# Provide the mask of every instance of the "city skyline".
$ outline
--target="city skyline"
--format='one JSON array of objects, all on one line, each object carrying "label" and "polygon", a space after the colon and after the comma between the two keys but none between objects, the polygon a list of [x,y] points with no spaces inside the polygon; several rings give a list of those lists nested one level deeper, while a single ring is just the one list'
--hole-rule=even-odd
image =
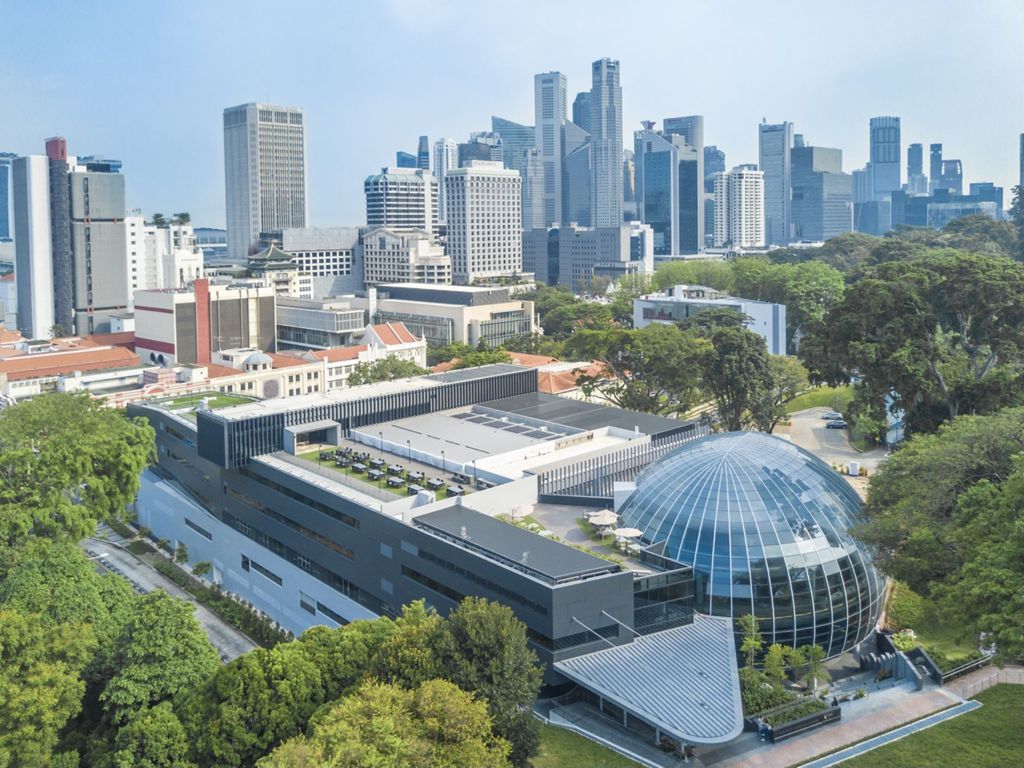
[{"label": "city skyline", "polygon": [[[148,212],[190,210],[197,225],[221,226],[225,224],[222,118],[224,108],[252,101],[302,107],[309,123],[307,153],[310,223],[319,227],[362,222],[362,179],[390,163],[396,148],[415,148],[418,136],[465,138],[472,131],[488,130],[492,114],[527,124],[533,122],[533,75],[555,69],[566,74],[568,102],[590,87],[590,63],[605,56],[621,62],[625,146],[642,118],[660,121],[674,113],[705,116],[705,142],[724,149],[730,166],[757,161],[757,123],[790,121],[810,144],[843,149],[845,170],[860,168],[868,159],[868,120],[891,114],[902,119],[901,145],[943,143],[947,155],[963,160],[965,183],[990,181],[1008,190],[1017,182],[1020,126],[1024,125],[1024,55],[1014,41],[1024,21],[1024,9],[1009,2],[989,2],[979,7],[910,3],[895,7],[873,2],[855,16],[813,7],[815,20],[781,58],[758,44],[730,63],[715,55],[719,31],[776,40],[792,31],[791,16],[813,9],[808,3],[786,3],[787,13],[752,5],[739,15],[729,9],[698,6],[666,10],[667,22],[652,30],[607,23],[616,6],[597,2],[591,15],[560,7],[545,12],[550,23],[528,35],[497,39],[464,17],[465,42],[423,70],[422,88],[409,87],[408,72],[422,62],[398,54],[384,64],[368,55],[383,33],[392,42],[419,40],[459,16],[461,6],[398,1],[373,7],[322,9],[318,25],[308,25],[309,12],[274,19],[277,34],[306,40],[292,58],[260,58],[254,45],[272,11],[270,4],[203,6],[186,2],[172,8],[116,6],[123,36],[100,55],[72,61],[62,41],[98,29],[106,20],[84,7],[70,7],[55,15],[45,5],[8,8],[4,14],[25,31],[0,51],[0,83],[18,118],[0,127],[0,150],[39,155],[48,136],[63,135],[78,151],[122,159],[127,177],[127,204]],[[670,79],[664,53],[673,43],[672,17],[710,33],[697,39],[692,59],[707,62],[699,78]],[[946,29],[956,29],[967,56],[952,61],[928,41]],[[871,22],[880,12],[891,22],[880,34]],[[937,98],[939,84],[956,98]],[[758,78],[743,77],[743,68],[756,68]],[[372,77],[367,76],[366,60],[377,63]],[[102,100],[94,97],[99,82],[105,83]],[[168,112],[165,99],[174,97],[177,107]],[[339,32],[350,42],[337,48]],[[223,64],[245,60],[244,68]]]}]

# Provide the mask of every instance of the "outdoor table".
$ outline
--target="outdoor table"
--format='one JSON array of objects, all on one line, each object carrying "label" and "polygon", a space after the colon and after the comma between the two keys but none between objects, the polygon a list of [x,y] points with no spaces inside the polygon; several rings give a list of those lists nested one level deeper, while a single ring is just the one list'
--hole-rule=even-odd
[{"label": "outdoor table", "polygon": [[423,480],[424,476],[423,472],[416,471],[412,471],[408,473],[408,479],[412,481],[419,481]]},{"label": "outdoor table", "polygon": [[375,468],[383,467],[385,464],[384,460],[379,458],[373,458],[369,460],[369,464]]},{"label": "outdoor table", "polygon": [[437,479],[430,479],[426,481],[426,485],[432,490],[438,490],[444,485],[442,481]]},{"label": "outdoor table", "polygon": [[388,473],[395,475],[401,474],[404,470],[403,466],[396,464],[392,464],[387,467]]},{"label": "outdoor table", "polygon": [[448,486],[446,489],[446,496],[460,496],[464,495],[464,488],[461,486]]},{"label": "outdoor table", "polygon": [[411,484],[407,486],[407,491],[409,495],[414,495],[425,489],[421,486],[416,484]]},{"label": "outdoor table", "polygon": [[387,484],[392,487],[398,487],[402,486],[405,482],[405,480],[399,476],[395,475],[387,477]]},{"label": "outdoor table", "polygon": [[319,453],[320,460],[325,461],[329,460],[334,458],[334,454],[330,451],[325,450],[321,450]]},{"label": "outdoor table", "polygon": [[362,473],[367,471],[367,465],[358,462],[351,465],[352,470],[357,473]]},{"label": "outdoor table", "polygon": [[370,469],[367,473],[368,477],[373,480],[378,480],[384,476],[383,472],[377,469]]}]

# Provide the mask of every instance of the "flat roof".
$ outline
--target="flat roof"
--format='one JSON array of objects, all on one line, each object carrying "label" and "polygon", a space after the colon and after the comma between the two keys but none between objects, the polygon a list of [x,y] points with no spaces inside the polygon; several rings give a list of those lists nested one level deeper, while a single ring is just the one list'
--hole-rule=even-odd
[{"label": "flat roof", "polygon": [[526,366],[506,363],[496,363],[487,365],[448,371],[439,373],[429,374],[426,378],[447,383],[471,380],[501,374],[518,372],[532,369]]},{"label": "flat roof", "polygon": [[730,741],[742,732],[743,720],[732,619],[724,617],[712,617],[697,613],[691,624],[637,637],[633,642],[554,662],[555,669],[578,684],[614,703],[640,719],[687,742],[699,744],[716,744]]},{"label": "flat roof", "polygon": [[631,431],[637,428],[642,434],[654,435],[679,429],[689,423],[680,420],[625,410],[615,407],[601,405],[540,392],[535,392],[487,402],[482,404],[490,408],[589,431],[606,427],[615,427]]},{"label": "flat roof", "polygon": [[613,563],[486,515],[461,504],[457,504],[443,509],[417,516],[413,520],[413,524],[441,534],[450,539],[463,542],[467,548],[496,559],[504,565],[517,568],[546,580],[556,582],[621,571],[620,567]]}]

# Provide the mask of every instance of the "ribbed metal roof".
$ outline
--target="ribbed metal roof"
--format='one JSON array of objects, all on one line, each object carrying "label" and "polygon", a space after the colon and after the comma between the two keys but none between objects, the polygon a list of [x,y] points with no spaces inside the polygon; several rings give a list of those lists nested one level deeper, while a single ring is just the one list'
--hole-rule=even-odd
[{"label": "ribbed metal roof", "polygon": [[555,668],[568,678],[619,706],[638,718],[689,743],[702,744],[724,743],[734,738],[743,730],[742,709],[731,619],[696,614],[692,624],[638,637],[631,643],[590,653],[555,663]]}]

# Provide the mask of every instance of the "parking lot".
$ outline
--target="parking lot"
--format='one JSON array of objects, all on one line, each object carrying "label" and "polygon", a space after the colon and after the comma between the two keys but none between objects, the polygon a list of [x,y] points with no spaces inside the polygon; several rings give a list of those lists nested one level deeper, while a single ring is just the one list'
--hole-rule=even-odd
[{"label": "parking lot", "polygon": [[[848,429],[830,429],[826,427],[827,422],[820,417],[831,409],[822,407],[818,407],[797,412],[791,415],[789,437],[797,445],[809,451],[830,465],[837,464],[847,465],[851,461],[859,462],[871,475],[885,458],[886,453],[883,447],[864,452],[859,451],[850,443]],[[848,477],[852,485],[863,495],[866,491],[866,481],[860,478]]]}]

